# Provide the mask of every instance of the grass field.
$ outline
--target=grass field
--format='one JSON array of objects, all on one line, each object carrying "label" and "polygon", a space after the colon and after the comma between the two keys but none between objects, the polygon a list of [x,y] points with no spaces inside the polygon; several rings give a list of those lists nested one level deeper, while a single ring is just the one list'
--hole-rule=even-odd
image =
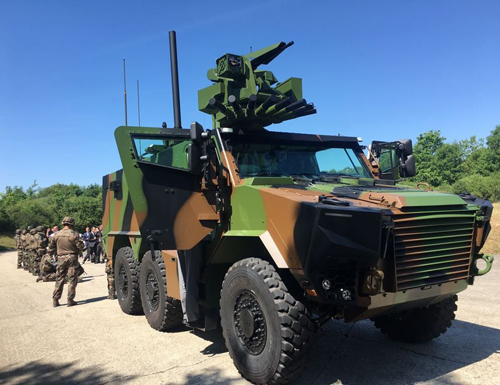
[{"label": "grass field", "polygon": [[0,233],[0,251],[4,251],[15,248],[15,241],[13,237],[13,234]]},{"label": "grass field", "polygon": [[487,241],[484,247],[483,246],[482,252],[489,254],[493,254],[498,255],[500,254],[500,203],[494,203],[494,207],[493,214],[491,221],[492,229],[490,233]]},{"label": "grass field", "polygon": [[[494,206],[493,216],[491,221],[492,229],[488,239],[482,251],[485,253],[499,255],[500,253],[500,203],[495,203]],[[15,249],[15,242],[13,238],[13,234],[0,233],[0,251],[4,251],[10,249]]]}]

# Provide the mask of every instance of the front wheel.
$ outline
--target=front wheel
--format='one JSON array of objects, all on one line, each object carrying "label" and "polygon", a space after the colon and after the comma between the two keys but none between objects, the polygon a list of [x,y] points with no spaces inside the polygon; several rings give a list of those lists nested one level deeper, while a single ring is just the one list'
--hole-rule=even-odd
[{"label": "front wheel", "polygon": [[438,303],[423,307],[409,310],[390,315],[373,318],[374,324],[385,335],[394,340],[410,343],[419,343],[426,342],[438,337],[447,331],[455,317],[455,312],[457,308],[456,302],[458,298],[455,294]]},{"label": "front wheel", "polygon": [[153,260],[151,250],[145,253],[141,264],[140,283],[142,306],[148,322],[152,328],[161,331],[165,331],[176,328],[182,324],[183,314],[180,300],[168,296],[166,289],[166,267],[162,255],[160,251],[155,251],[155,257]]},{"label": "front wheel", "polygon": [[257,258],[248,258],[236,263],[228,270],[222,286],[220,304],[221,324],[226,345],[235,365],[242,376],[252,382],[260,384],[284,384],[298,377],[306,362],[310,335],[314,329],[309,313],[303,304],[292,297],[274,267],[267,262]]}]

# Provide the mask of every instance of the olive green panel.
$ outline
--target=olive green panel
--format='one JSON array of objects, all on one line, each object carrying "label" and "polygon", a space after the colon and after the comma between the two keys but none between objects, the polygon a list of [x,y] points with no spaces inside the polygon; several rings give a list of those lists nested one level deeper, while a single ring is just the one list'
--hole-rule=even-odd
[{"label": "olive green panel", "polygon": [[292,77],[279,84],[275,88],[276,90],[284,94],[289,97],[294,101],[302,99],[302,79],[300,78]]},{"label": "olive green panel", "polygon": [[230,230],[266,230],[266,214],[264,204],[262,200],[261,195],[258,189],[254,187],[243,185],[235,187],[231,199],[232,213],[230,225]]},{"label": "olive green panel", "polygon": [[124,176],[127,179],[127,183],[132,187],[130,193],[131,193],[134,210],[140,216],[146,216],[148,212],[148,205],[142,187],[143,174],[139,167],[138,167],[130,135],[132,133],[143,133],[158,134],[159,128],[149,127],[120,126],[115,131],[115,138],[122,163]]},{"label": "olive green panel", "polygon": [[411,191],[399,190],[393,190],[389,189],[385,190],[379,189],[373,192],[381,193],[385,193],[384,192],[393,194],[405,199],[405,207],[430,206],[455,205],[464,205],[465,203],[463,199],[456,195],[435,192],[415,190]]},{"label": "olive green panel", "polygon": [[243,180],[243,185],[261,186],[282,185],[290,185],[294,184],[292,178],[290,177],[250,177],[252,178],[247,178]]},{"label": "olive green panel", "polygon": [[161,165],[165,165],[178,168],[187,170],[189,169],[188,154],[188,149],[191,142],[190,140],[187,140],[169,147],[162,151],[152,156],[148,161]]}]

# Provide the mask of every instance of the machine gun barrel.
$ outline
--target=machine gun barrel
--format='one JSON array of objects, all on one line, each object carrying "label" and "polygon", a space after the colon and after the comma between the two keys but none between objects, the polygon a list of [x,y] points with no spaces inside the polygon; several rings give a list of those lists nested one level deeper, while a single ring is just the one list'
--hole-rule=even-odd
[{"label": "machine gun barrel", "polygon": [[261,115],[263,113],[270,107],[278,101],[278,98],[275,96],[277,95],[271,95],[255,110],[255,114],[257,115]]}]

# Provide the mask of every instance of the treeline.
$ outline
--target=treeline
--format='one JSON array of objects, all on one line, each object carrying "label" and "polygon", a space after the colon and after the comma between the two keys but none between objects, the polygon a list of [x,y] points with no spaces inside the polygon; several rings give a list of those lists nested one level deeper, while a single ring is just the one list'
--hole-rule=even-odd
[{"label": "treeline", "polygon": [[467,192],[482,198],[500,202],[500,125],[496,127],[486,139],[473,136],[468,139],[447,143],[446,138],[441,135],[440,131],[429,131],[418,136],[417,141],[414,146],[414,152],[417,170],[417,175],[410,182],[423,182],[427,183],[437,190],[459,194]]},{"label": "treeline", "polygon": [[86,226],[99,225],[102,219],[102,195],[101,186],[96,184],[85,186],[57,184],[45,188],[41,188],[35,183],[27,189],[18,186],[8,187],[0,195],[0,232],[7,232],[22,227],[43,225],[47,227],[56,225],[60,226],[62,219],[66,216],[71,216],[75,218],[76,230],[83,231]]}]

